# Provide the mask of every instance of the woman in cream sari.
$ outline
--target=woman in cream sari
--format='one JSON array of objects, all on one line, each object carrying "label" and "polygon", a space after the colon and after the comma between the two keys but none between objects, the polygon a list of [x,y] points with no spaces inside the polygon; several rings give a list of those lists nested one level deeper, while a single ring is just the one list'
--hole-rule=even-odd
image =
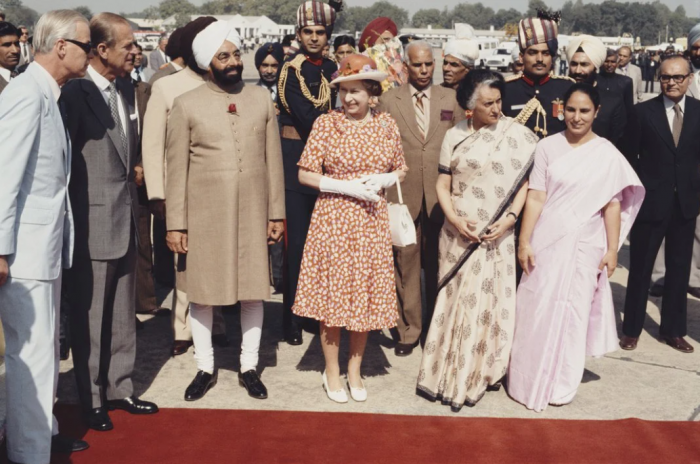
[{"label": "woman in cream sari", "polygon": [[476,70],[469,73],[456,93],[460,105],[466,110],[468,118],[447,133],[440,159],[440,174],[437,186],[438,198],[446,218],[439,240],[439,292],[421,363],[417,386],[419,393],[431,399],[440,399],[457,413],[464,404],[474,405],[490,386],[498,389],[498,384],[505,373],[509,357],[515,317],[516,254],[513,228],[524,204],[527,192],[527,176],[538,139],[529,129],[502,115],[500,106],[505,83],[500,75],[489,71]]}]

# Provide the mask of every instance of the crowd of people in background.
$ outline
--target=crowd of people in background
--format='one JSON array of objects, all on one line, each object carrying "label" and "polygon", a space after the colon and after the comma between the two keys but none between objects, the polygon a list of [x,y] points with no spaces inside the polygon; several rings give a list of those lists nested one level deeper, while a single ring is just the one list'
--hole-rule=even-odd
[{"label": "crowd of people in background", "polygon": [[[504,386],[512,399],[536,411],[573,402],[582,379],[586,357],[637,348],[650,291],[663,295],[659,338],[680,353],[694,352],[687,340],[687,292],[700,295],[700,251],[696,222],[700,207],[700,117],[700,24],[690,31],[686,56],[669,50],[659,56],[622,47],[611,51],[593,35],[574,36],[566,48],[558,48],[558,18],[545,12],[520,21],[510,76],[478,68],[479,46],[470,27],[445,44],[441,85],[435,85],[436,60],[432,45],[416,36],[402,36],[390,18],[375,18],[359,37],[331,35],[343,2],[304,1],[298,9],[296,35],[258,46],[253,60],[260,79],[254,85],[243,82],[243,56],[248,47],[230,23],[205,15],[161,38],[157,48],[146,58],[125,17],[101,12],[89,21],[73,10],[46,12],[34,27],[30,46],[27,27],[0,21],[0,318],[5,336],[8,459],[15,463],[48,464],[51,453],[86,450],[88,443],[62,435],[52,414],[60,359],[72,358],[84,424],[95,431],[112,431],[111,410],[154,415],[159,407],[134,395],[137,314],[172,316],[172,356],[194,351],[193,379],[184,392],[184,401],[201,400],[219,381],[214,346],[230,347],[221,308],[239,306],[242,335],[238,381],[251,398],[263,400],[270,395],[257,368],[265,304],[272,290],[283,293],[283,338],[290,346],[302,345],[305,332],[319,335],[325,361],[321,384],[331,402],[367,401],[368,395],[361,368],[369,331],[393,329],[396,356],[409,356],[422,345],[416,393],[457,410]],[[630,271],[620,340],[609,280],[618,266],[618,250],[630,237]],[[157,305],[156,286],[174,289],[169,312]],[[341,329],[350,333],[348,368],[339,364]],[[657,80],[660,94],[643,102]]]}]

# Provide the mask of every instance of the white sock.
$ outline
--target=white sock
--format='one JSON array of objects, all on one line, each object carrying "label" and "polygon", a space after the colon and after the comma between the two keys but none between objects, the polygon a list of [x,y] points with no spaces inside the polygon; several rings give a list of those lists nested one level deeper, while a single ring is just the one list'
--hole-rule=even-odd
[{"label": "white sock", "polygon": [[241,321],[242,337],[240,361],[241,367],[240,372],[242,373],[256,369],[258,364],[259,352],[264,314],[263,303],[260,299],[251,301],[241,301]]},{"label": "white sock", "polygon": [[214,374],[214,351],[212,343],[213,311],[213,306],[201,305],[194,303],[190,303],[190,313],[192,337],[195,351],[194,356],[198,369],[210,374]]}]

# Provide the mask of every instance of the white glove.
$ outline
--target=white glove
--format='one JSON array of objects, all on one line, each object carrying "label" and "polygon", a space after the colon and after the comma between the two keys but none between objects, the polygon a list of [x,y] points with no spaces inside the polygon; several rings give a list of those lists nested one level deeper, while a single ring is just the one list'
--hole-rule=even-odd
[{"label": "white glove", "polygon": [[359,179],[347,181],[335,179],[325,176],[323,176],[320,181],[319,188],[321,192],[341,194],[361,200],[373,202],[377,202],[381,199],[378,194],[379,188],[375,188],[374,186],[365,184]]},{"label": "white glove", "polygon": [[391,173],[373,174],[365,176],[360,179],[365,185],[376,187],[378,189],[385,189],[390,187],[394,185],[398,182],[398,175],[392,171]]}]

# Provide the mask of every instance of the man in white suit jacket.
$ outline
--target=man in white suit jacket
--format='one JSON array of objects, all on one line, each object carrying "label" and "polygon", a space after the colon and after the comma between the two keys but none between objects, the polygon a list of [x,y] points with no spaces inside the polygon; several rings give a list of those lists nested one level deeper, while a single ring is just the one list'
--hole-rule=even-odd
[{"label": "man in white suit jacket", "polygon": [[618,50],[619,63],[615,73],[624,75],[631,78],[633,82],[633,86],[634,102],[635,104],[641,101],[643,95],[642,84],[643,82],[641,69],[630,62],[632,57],[632,51],[630,47],[626,46],[622,46]]},{"label": "man in white suit jacket", "polygon": [[73,222],[68,194],[71,160],[70,146],[58,102],[61,87],[68,79],[83,75],[86,71],[90,37],[87,20],[74,11],[60,10],[47,13],[37,22],[35,40],[37,55],[24,73],[11,81],[0,97],[0,224],[0,313],[6,334],[7,448],[9,461],[30,464],[49,464],[51,452],[70,452],[87,449],[87,443],[58,435],[58,426],[52,414],[59,371],[58,321],[62,270],[71,266],[73,246]]}]

